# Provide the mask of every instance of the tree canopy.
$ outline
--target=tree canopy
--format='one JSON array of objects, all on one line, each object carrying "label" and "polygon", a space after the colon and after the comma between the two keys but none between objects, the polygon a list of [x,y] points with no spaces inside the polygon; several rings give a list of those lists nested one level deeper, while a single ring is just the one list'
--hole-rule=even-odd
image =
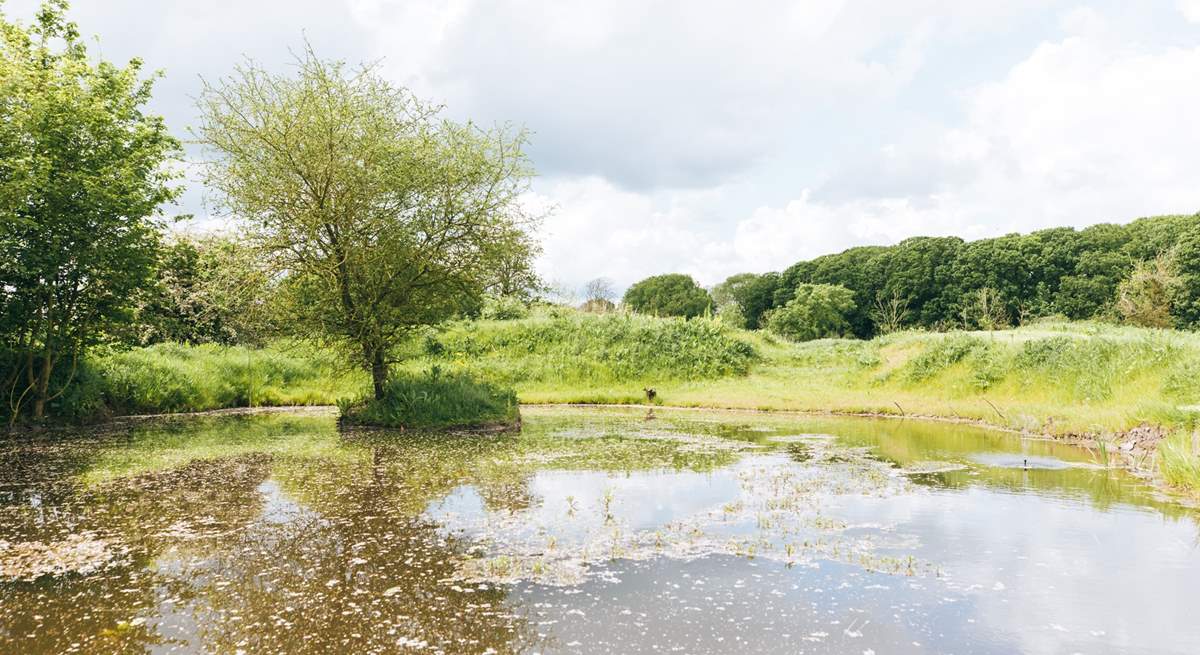
[{"label": "tree canopy", "polygon": [[196,237],[177,236],[169,240],[161,249],[157,270],[157,278],[148,288],[131,329],[128,340],[142,345],[169,341],[186,343],[261,344],[278,329],[274,324],[276,283],[260,260],[257,250],[238,237],[210,234]]},{"label": "tree canopy", "polygon": [[231,78],[206,84],[199,103],[203,118],[198,133],[212,155],[205,181],[220,194],[226,212],[248,222],[255,242],[281,279],[290,314],[286,323],[295,333],[345,345],[371,374],[376,397],[381,397],[388,377],[393,347],[412,329],[479,308],[485,291],[497,288],[496,270],[526,271],[536,249],[527,231],[534,222],[518,202],[533,172],[523,152],[525,133],[504,127],[485,129],[440,118],[438,110],[382,78],[373,67],[351,68],[339,62],[322,61],[307,47],[298,57],[292,74],[273,74],[252,63],[239,68]]},{"label": "tree canopy", "polygon": [[839,285],[817,284],[801,284],[795,288],[792,298],[783,307],[772,310],[766,316],[766,328],[772,332],[797,341],[804,341],[822,338],[846,336],[850,328],[848,317],[855,308],[854,293],[848,289]]},{"label": "tree canopy", "polygon": [[1059,314],[1072,319],[1087,319],[1117,314],[1118,288],[1142,262],[1151,263],[1161,255],[1168,255],[1180,280],[1170,310],[1170,322],[1179,328],[1200,326],[1200,259],[1200,215],[1146,217],[1124,225],[1100,224],[1082,229],[1056,228],[967,242],[955,237],[915,237],[889,247],[858,247],[794,264],[783,272],[771,306],[783,308],[802,284],[836,284],[853,291],[855,304],[848,317],[853,335],[867,338],[885,329],[904,327],[940,328],[1014,324],[1033,317]]},{"label": "tree canopy", "polygon": [[731,276],[721,283],[713,287],[712,294],[714,303],[724,314],[727,310],[726,305],[735,304],[747,330],[760,328],[763,314],[773,306],[774,296],[780,285],[782,279],[778,273],[771,272],[763,274],[744,273]]},{"label": "tree canopy", "polygon": [[626,292],[623,299],[625,305],[637,312],[659,316],[671,316],[694,317],[702,314],[711,308],[712,302],[708,292],[699,286],[690,276],[683,274],[665,274],[647,278],[632,285]]},{"label": "tree canopy", "polygon": [[75,25],[66,19],[66,1],[53,0],[44,4],[29,27],[0,18],[0,347],[10,359],[2,369],[9,414],[15,419],[28,404],[35,418],[42,418],[47,404],[66,388],[51,389],[51,377],[59,365],[72,369],[85,348],[105,339],[128,321],[141,289],[148,285],[154,271],[160,227],[160,207],[178,195],[168,161],[179,154],[180,144],[169,134],[161,118],[145,112],[155,76],[143,77],[141,60],[133,59],[124,68],[91,57]]}]

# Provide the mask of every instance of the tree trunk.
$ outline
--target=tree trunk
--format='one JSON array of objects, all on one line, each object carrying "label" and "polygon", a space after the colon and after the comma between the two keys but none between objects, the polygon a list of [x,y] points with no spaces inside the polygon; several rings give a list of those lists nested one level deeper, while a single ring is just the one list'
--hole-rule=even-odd
[{"label": "tree trunk", "polygon": [[375,399],[380,400],[384,397],[386,383],[388,376],[388,366],[385,360],[383,350],[378,348],[371,356],[371,372]]},{"label": "tree trunk", "polygon": [[49,352],[45,352],[41,359],[41,367],[37,374],[33,410],[33,416],[35,420],[40,420],[44,418],[49,389],[50,378],[53,370],[53,358]]}]

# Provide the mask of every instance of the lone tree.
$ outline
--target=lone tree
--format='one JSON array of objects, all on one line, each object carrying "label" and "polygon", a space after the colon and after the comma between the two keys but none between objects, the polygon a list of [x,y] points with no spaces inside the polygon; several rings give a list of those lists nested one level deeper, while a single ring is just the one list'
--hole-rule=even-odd
[{"label": "lone tree", "polygon": [[607,301],[611,303],[616,296],[612,281],[608,278],[604,277],[600,277],[591,280],[585,284],[584,290],[585,302],[596,301]]},{"label": "lone tree", "polygon": [[0,362],[0,378],[12,421],[30,406],[35,419],[43,418],[47,404],[69,387],[80,354],[128,320],[138,293],[153,276],[160,232],[159,207],[178,195],[167,163],[180,149],[159,117],[144,113],[154,77],[143,78],[141,60],[133,59],[124,68],[90,58],[76,26],[65,18],[66,0],[52,0],[43,4],[30,27],[0,19],[0,351],[7,351],[7,362]]},{"label": "lone tree", "polygon": [[616,306],[613,301],[616,296],[612,281],[605,277],[600,277],[591,280],[585,284],[584,289],[585,300],[580,307],[583,311],[598,313],[607,313],[615,310]]},{"label": "lone tree", "polygon": [[878,292],[869,314],[879,334],[890,334],[900,330],[908,316],[909,299],[902,296],[898,290],[893,289],[890,296],[885,296],[882,291]]},{"label": "lone tree", "polygon": [[280,278],[291,309],[288,325],[296,334],[349,346],[356,360],[371,374],[376,399],[384,396],[393,346],[411,330],[478,307],[485,290],[496,285],[496,270],[511,270],[536,251],[526,230],[535,222],[518,203],[533,172],[522,150],[526,133],[505,128],[484,129],[439,118],[439,110],[384,80],[372,65],[357,68],[318,59],[307,45],[290,76],[271,73],[251,62],[237,69],[233,77],[205,85],[199,104],[203,118],[197,133],[213,154],[205,178],[227,212],[248,222],[254,239]]},{"label": "lone tree", "polygon": [[707,291],[697,285],[689,275],[681,274],[665,274],[647,278],[631,286],[624,296],[623,302],[636,312],[661,316],[673,316],[694,317],[702,314],[711,308],[712,301]]}]

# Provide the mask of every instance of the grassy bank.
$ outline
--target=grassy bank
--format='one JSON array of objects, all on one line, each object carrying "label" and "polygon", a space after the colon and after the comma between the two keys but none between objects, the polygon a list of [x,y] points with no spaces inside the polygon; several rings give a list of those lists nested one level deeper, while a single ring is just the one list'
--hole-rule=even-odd
[{"label": "grassy bank", "polygon": [[[516,321],[470,323],[453,326],[410,354],[409,366],[418,369],[436,365],[513,385],[524,403],[612,403],[645,401],[643,386],[656,388],[658,403],[682,406],[833,412],[958,418],[1036,434],[1106,439],[1146,424],[1181,435],[1165,441],[1157,460],[1170,483],[1200,488],[1200,468],[1191,436],[1200,415],[1200,335],[1170,330],[1153,330],[1088,323],[1047,322],[1006,331],[933,333],[904,332],[869,340],[823,340],[795,344],[760,333],[725,329],[711,322],[693,321],[692,342],[654,326],[656,319],[577,316],[569,319],[541,317]],[[1154,456],[1142,464],[1155,466]]]},{"label": "grassy bank", "polygon": [[823,340],[794,344],[763,333],[726,329],[710,321],[670,322],[644,318],[578,316],[570,319],[536,318],[516,321],[464,323],[427,339],[431,345],[410,353],[406,365],[416,371],[436,366],[514,385],[524,403],[644,400],[643,385],[656,388],[660,402],[671,405],[941,416],[979,420],[1009,428],[1058,434],[1125,430],[1145,422],[1178,427],[1192,426],[1200,405],[1200,335],[1167,330],[1149,330],[1082,323],[1049,323],[998,332],[900,333],[869,340]]},{"label": "grassy bank", "polygon": [[233,346],[164,344],[127,351],[95,354],[79,364],[74,381],[66,393],[51,403],[50,414],[58,419],[73,422],[88,422],[119,415],[190,412],[239,407],[333,404],[338,398],[360,393],[367,383],[366,376],[358,371],[348,371],[335,354],[293,342],[280,342],[266,348],[258,349]]},{"label": "grassy bank", "polygon": [[452,323],[444,329],[413,341],[406,355],[406,369],[419,372],[436,366],[516,388],[523,402],[554,402],[558,401],[616,403],[637,402],[644,398],[643,388],[665,381],[700,382],[729,378],[742,379],[760,359],[748,333],[727,328],[710,319],[666,319],[624,314],[595,315],[555,310],[526,319],[509,321],[476,321]]},{"label": "grassy bank", "polygon": [[[442,394],[413,382],[425,371],[441,370],[451,379],[470,379],[514,390],[522,403],[644,403],[646,386],[656,389],[659,403],[682,406],[856,413],[958,418],[1036,434],[1106,439],[1146,424],[1172,435],[1142,464],[1161,467],[1165,481],[1200,489],[1200,461],[1194,435],[1200,416],[1200,335],[1170,330],[1152,330],[1087,323],[1042,323],[1000,332],[899,333],[870,340],[824,340],[794,344],[763,333],[731,329],[706,318],[688,321],[623,315],[600,316],[555,310],[519,320],[457,322],[414,338],[401,355],[394,402],[355,410],[377,422],[449,421],[447,412],[490,410],[484,394]],[[282,342],[268,349],[165,345],[102,357],[89,364],[88,378],[73,397],[61,399],[79,415],[181,412],[253,405],[331,404],[343,398],[363,397],[368,383],[363,373],[341,369],[334,354]],[[436,398],[460,398],[465,406],[442,403]]]}]

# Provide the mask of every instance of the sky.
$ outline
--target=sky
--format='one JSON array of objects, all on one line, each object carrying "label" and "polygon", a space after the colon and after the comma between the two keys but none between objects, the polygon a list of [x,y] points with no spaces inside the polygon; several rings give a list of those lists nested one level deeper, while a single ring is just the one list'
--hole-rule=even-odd
[{"label": "sky", "polygon": [[[976,238],[1056,226],[1128,221],[1145,215],[1200,212],[1200,0],[1081,1],[837,0],[803,2],[495,0],[74,0],[71,15],[105,59],[122,62],[135,55],[163,73],[152,104],[180,138],[188,138],[202,79],[219,79],[245,58],[284,72],[306,38],[322,58],[378,63],[387,78],[444,107],[448,118],[523,127],[531,131],[530,157],[538,174],[524,202],[551,212],[540,228],[542,276],[560,287],[577,289],[590,279],[607,276],[620,288],[651,274],[683,271],[709,286],[734,273],[781,270],[795,262],[858,245],[889,244],[917,234]],[[229,229],[230,218],[212,215],[203,186],[192,181],[177,211],[194,215],[186,230]],[[38,0],[7,0],[2,9],[11,18],[31,18]]]}]

